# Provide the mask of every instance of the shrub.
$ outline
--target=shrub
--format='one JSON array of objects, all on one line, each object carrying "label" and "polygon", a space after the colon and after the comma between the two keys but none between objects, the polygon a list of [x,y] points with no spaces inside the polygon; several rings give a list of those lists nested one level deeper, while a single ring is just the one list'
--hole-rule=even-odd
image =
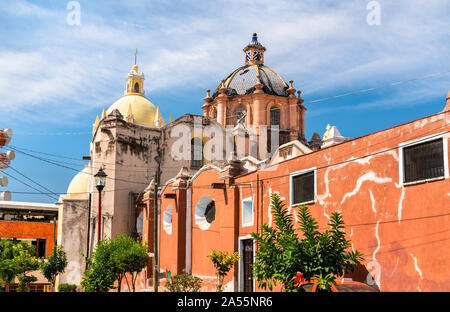
[{"label": "shrub", "polygon": [[188,274],[183,274],[179,275],[171,276],[171,277],[167,279],[166,286],[169,292],[197,292],[200,290],[202,283],[202,279],[198,277]]},{"label": "shrub", "polygon": [[70,284],[64,283],[59,285],[58,290],[60,292],[76,292],[77,286],[73,284]]}]

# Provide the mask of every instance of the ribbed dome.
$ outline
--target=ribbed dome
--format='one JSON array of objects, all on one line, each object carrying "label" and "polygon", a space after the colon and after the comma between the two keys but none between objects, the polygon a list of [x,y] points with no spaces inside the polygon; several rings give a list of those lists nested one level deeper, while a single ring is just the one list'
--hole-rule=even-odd
[{"label": "ribbed dome", "polygon": [[[259,72],[261,82],[263,85],[263,91],[267,94],[287,97],[288,93],[287,92],[288,86],[278,73],[268,67],[261,64],[256,65],[246,65],[239,68],[233,72],[226,78],[224,83],[226,88],[228,89],[227,95],[232,96],[248,94],[252,93],[255,89],[254,86],[257,81],[257,73]],[[219,85],[216,89],[212,97],[213,99],[218,96],[221,85]]]},{"label": "ribbed dome", "polygon": [[124,96],[115,102],[107,111],[108,116],[114,109],[118,109],[123,116],[127,116],[130,105],[134,119],[134,123],[142,125],[146,125],[153,126],[157,109],[148,99],[141,95],[136,95],[130,94]]},{"label": "ribbed dome", "polygon": [[73,197],[81,195],[88,192],[88,186],[89,170],[88,168],[84,168],[81,172],[77,173],[71,181],[68,187],[67,192],[67,197]]}]

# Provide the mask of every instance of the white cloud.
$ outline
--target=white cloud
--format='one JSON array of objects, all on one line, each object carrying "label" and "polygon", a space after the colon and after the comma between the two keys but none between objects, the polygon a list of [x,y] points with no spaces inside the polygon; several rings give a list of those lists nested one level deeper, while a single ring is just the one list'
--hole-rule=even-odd
[{"label": "white cloud", "polygon": [[[61,115],[74,118],[92,108],[101,108],[109,105],[123,93],[124,79],[132,64],[134,48],[139,48],[138,62],[147,79],[145,86],[150,96],[177,88],[183,90],[215,88],[221,79],[243,63],[242,47],[249,41],[253,32],[258,32],[260,40],[267,47],[266,64],[275,69],[287,80],[293,79],[296,87],[303,91],[303,96],[309,99],[365,88],[439,71],[450,66],[448,59],[450,48],[447,44],[450,24],[444,13],[446,2],[437,0],[424,6],[418,1],[381,1],[381,26],[367,26],[366,21],[366,1],[325,2],[307,1],[247,1],[219,2],[181,2],[177,5],[164,2],[128,2],[108,8],[81,1],[82,24],[78,27],[65,25],[67,11],[64,4],[59,8],[46,8],[25,1],[11,2],[0,11],[8,17],[18,18],[11,27],[7,45],[0,49],[0,109],[27,115],[31,121],[44,118],[59,120]],[[427,85],[416,91],[423,96],[441,92],[442,85]],[[25,32],[18,26],[31,24],[35,25],[30,32]],[[359,109],[372,107],[362,103]],[[398,92],[397,96],[409,97]]]}]

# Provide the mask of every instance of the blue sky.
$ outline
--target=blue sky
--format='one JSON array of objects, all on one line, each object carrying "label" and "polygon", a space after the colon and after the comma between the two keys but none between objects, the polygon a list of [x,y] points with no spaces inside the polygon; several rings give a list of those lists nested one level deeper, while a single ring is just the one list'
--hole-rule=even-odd
[{"label": "blue sky", "polygon": [[[145,87],[147,98],[160,107],[164,118],[176,118],[185,113],[200,114],[206,89],[215,89],[221,80],[243,63],[243,48],[251,39],[252,32],[257,32],[261,43],[266,45],[265,64],[278,71],[286,81],[294,80],[294,88],[301,90],[305,102],[353,91],[449,70],[450,0],[416,0],[380,1],[380,25],[371,26],[367,22],[367,0],[328,1],[249,0],[239,1],[80,1],[80,25],[68,25],[67,20],[69,1],[29,1],[19,0],[0,3],[0,128],[12,128],[15,133],[11,145],[18,147],[75,158],[55,160],[68,162],[67,166],[81,170],[84,162],[76,160],[89,153],[90,134],[95,117],[123,94],[126,76],[134,62],[134,49],[138,49],[138,64],[146,76]],[[450,89],[450,73],[373,91],[307,105],[306,132],[308,140],[315,131],[322,135],[328,123],[337,126],[342,135],[353,138],[439,112],[444,107],[446,94]],[[64,193],[75,171],[55,166],[18,153],[10,166],[57,193]],[[45,195],[27,195],[14,192],[36,192],[11,178],[7,189],[13,192],[13,201],[54,202]],[[32,184],[8,168],[6,172]]]}]

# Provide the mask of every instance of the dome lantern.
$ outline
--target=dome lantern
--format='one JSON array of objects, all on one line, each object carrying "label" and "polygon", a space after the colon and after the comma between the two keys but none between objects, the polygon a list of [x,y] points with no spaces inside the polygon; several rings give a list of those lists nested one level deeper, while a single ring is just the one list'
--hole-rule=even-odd
[{"label": "dome lantern", "polygon": [[245,64],[248,65],[256,65],[263,64],[264,62],[264,53],[266,49],[262,44],[258,42],[257,33],[253,33],[252,41],[242,50],[245,52]]},{"label": "dome lantern", "polygon": [[133,66],[126,79],[127,80],[127,84],[126,88],[125,95],[138,95],[145,96],[145,92],[143,88],[143,83],[145,79],[143,72],[139,72],[138,70],[138,66],[136,63],[136,59],[137,51],[136,49],[135,56],[135,63]]}]

